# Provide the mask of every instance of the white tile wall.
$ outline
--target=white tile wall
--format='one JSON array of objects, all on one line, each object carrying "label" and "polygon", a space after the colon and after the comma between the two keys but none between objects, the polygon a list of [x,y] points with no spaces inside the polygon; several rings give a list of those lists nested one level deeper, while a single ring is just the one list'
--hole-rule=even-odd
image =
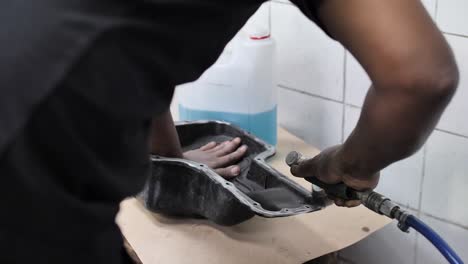
[{"label": "white tile wall", "polygon": [[[468,96],[468,37],[451,36],[447,35],[447,39],[452,47],[459,67],[460,75],[460,83],[456,94],[443,115],[441,120],[438,125],[439,128],[468,136],[468,120],[465,116],[461,116],[461,114],[468,113],[468,104],[466,103]],[[466,26],[468,29],[468,19]],[[465,1],[468,3],[468,0]]]},{"label": "white tile wall", "polygon": [[393,222],[382,229],[376,232],[360,242],[345,249],[340,252],[340,256],[357,264],[413,264],[415,256],[415,245],[416,237],[414,231],[408,234],[404,233],[397,228],[396,223]]},{"label": "white tile wall", "polygon": [[424,182],[422,190],[422,204],[421,211],[468,226],[468,211],[466,203],[468,199],[468,139],[437,131],[430,137],[427,146],[426,166],[425,171]]},{"label": "white tile wall", "polygon": [[420,203],[421,179],[423,175],[423,148],[419,152],[408,158],[391,165],[382,171],[380,184],[376,190],[384,194],[393,200],[407,207],[418,208]]},{"label": "white tile wall", "polygon": [[320,29],[300,12],[295,6],[288,4],[273,2],[271,7],[272,23],[272,35],[277,42],[277,47],[278,51],[277,56],[277,83],[284,86],[298,89],[313,94],[322,96],[336,100],[343,101],[343,72],[344,50],[338,42],[332,40]]},{"label": "white tile wall", "polygon": [[345,101],[347,103],[356,106],[362,106],[367,91],[371,85],[371,82],[367,74],[362,67],[354,57],[351,53],[347,52],[346,57],[346,78]]},{"label": "white tile wall", "polygon": [[468,1],[464,0],[438,0],[437,19],[438,24],[443,31],[463,35],[468,35],[468,18],[467,14],[468,6]]},{"label": "white tile wall", "polygon": [[436,8],[436,0],[422,0],[422,1],[426,8],[429,14],[434,18],[435,18]]},{"label": "white tile wall", "polygon": [[345,113],[344,132],[344,139],[346,139],[351,133],[355,127],[358,121],[361,111],[361,109],[356,107],[346,106],[345,109]]},{"label": "white tile wall", "polygon": [[282,126],[320,149],[334,145],[339,144],[341,140],[342,118],[342,105],[331,101],[313,97],[293,91],[279,88],[279,121]]},{"label": "white tile wall", "polygon": [[[392,165],[382,171],[380,182],[376,190],[377,191],[402,204],[408,207],[415,208],[419,208],[420,186],[421,180],[423,173],[423,150],[420,150],[413,156]],[[357,123],[361,110],[353,107],[347,106],[345,110],[345,117],[344,136],[347,138],[354,128]]]},{"label": "white tile wall", "polygon": [[[427,224],[433,228],[459,255],[465,262],[468,262],[468,252],[467,248],[468,242],[468,229],[457,226],[428,217],[424,217],[420,218]],[[434,264],[447,263],[441,254],[422,236],[418,234],[417,239],[417,247],[416,254],[417,264]]]}]

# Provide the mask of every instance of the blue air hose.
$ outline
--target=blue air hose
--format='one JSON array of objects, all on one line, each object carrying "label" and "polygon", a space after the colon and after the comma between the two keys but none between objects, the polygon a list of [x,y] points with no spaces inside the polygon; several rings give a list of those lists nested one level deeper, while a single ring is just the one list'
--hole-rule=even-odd
[{"label": "blue air hose", "polygon": [[[375,212],[386,216],[392,219],[398,220],[398,226],[402,231],[407,232],[410,227],[414,229],[430,241],[440,252],[447,260],[451,264],[465,264],[461,259],[447,243],[432,229],[420,220],[414,216],[401,209],[399,205],[388,198],[374,191],[366,191],[362,192],[354,190],[343,183],[335,184],[329,184],[322,182],[317,177],[310,177],[305,179],[322,189],[316,192],[314,188],[312,195],[317,192],[318,196],[316,197],[327,197],[326,194],[346,200],[360,200],[362,205]],[[308,159],[300,153],[292,150],[286,157],[286,163],[290,166],[296,166]]]},{"label": "blue air hose", "polygon": [[423,222],[414,216],[409,214],[406,219],[406,223],[408,227],[410,227],[414,229],[422,235],[433,244],[446,259],[449,263],[454,264],[463,264],[464,262],[444,240],[432,229]]}]

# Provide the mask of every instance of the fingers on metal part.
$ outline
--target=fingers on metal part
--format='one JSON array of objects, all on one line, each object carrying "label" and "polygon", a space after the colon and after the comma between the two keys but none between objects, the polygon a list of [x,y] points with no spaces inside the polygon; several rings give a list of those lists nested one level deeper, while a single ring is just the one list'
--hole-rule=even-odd
[{"label": "fingers on metal part", "polygon": [[215,170],[218,174],[227,179],[235,177],[239,175],[241,171],[240,167],[237,165],[234,165],[224,168],[217,169]]},{"label": "fingers on metal part", "polygon": [[200,150],[204,151],[212,149],[217,146],[217,143],[213,141],[211,142],[210,142],[200,148]]},{"label": "fingers on metal part", "polygon": [[219,156],[223,156],[231,153],[237,150],[239,147],[241,143],[241,139],[239,138],[235,138],[234,140],[228,141],[219,149],[218,148],[217,155]]},{"label": "fingers on metal part", "polygon": [[247,151],[248,147],[245,145],[243,145],[233,152],[219,158],[220,164],[222,164],[226,165],[235,163],[243,157]]}]

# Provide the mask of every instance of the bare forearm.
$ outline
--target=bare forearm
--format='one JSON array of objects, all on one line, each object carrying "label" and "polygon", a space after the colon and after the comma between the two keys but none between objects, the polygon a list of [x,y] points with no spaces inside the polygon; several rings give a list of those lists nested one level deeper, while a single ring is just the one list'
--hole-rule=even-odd
[{"label": "bare forearm", "polygon": [[170,111],[168,111],[154,118],[152,122],[151,151],[154,155],[155,154],[167,157],[175,157],[182,158],[183,154],[182,150],[176,129]]},{"label": "bare forearm", "polygon": [[453,54],[443,35],[434,23],[420,1],[395,0],[391,1],[374,1],[370,0],[352,1],[329,0],[324,2],[319,11],[319,16],[331,34],[354,56],[364,69],[374,85],[370,90],[366,98],[358,125],[337,154],[345,171],[356,177],[365,177],[380,170],[394,162],[407,157],[419,149],[433,129],[440,116],[453,94],[458,83],[458,70]]},{"label": "bare forearm", "polygon": [[411,155],[421,147],[434,128],[442,113],[453,94],[454,89],[449,89],[445,92],[428,94],[422,94],[408,92],[396,89],[392,90],[378,89],[371,88],[364,103],[362,114],[356,127],[341,149],[339,156],[343,162],[344,170],[356,177],[366,177],[379,171],[394,162],[405,158]]}]

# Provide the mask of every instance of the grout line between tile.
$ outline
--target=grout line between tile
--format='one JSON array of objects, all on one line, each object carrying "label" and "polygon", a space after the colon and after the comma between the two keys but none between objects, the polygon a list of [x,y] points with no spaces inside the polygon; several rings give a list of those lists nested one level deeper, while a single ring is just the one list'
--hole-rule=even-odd
[{"label": "grout line between tile", "polygon": [[443,31],[443,34],[453,36],[464,38],[468,38],[468,36],[466,35],[454,33],[448,32]]},{"label": "grout line between tile", "polygon": [[435,131],[446,133],[451,135],[464,138],[468,139],[468,136],[466,135],[461,134],[457,133],[442,129],[436,128]]},{"label": "grout line between tile", "polygon": [[307,95],[313,97],[336,103],[343,104],[343,102],[335,99],[333,99],[326,97],[314,94],[307,92],[294,88],[289,87],[279,84],[280,85],[276,85],[280,88],[291,91]]},{"label": "grout line between tile", "polygon": [[434,21],[437,21],[438,11],[438,0],[435,0],[435,4],[434,15]]},{"label": "grout line between tile", "polygon": [[287,90],[292,91],[303,94],[313,97],[330,101],[337,103],[343,104],[348,107],[361,110],[363,108],[360,106],[349,103],[343,103],[342,101],[318,95],[308,92],[298,89],[289,87],[284,85],[278,84],[277,85],[278,87]]},{"label": "grout line between tile", "polygon": [[347,81],[346,77],[347,63],[347,52],[345,48],[344,51],[343,70],[343,92],[342,96],[343,100],[342,113],[342,120],[341,139],[342,144],[345,140],[345,122],[346,114],[345,116],[346,108],[346,103],[345,105],[346,99],[346,89]]},{"label": "grout line between tile", "polygon": [[346,106],[357,109],[361,110],[363,108],[360,106],[354,105],[349,103],[345,103]]},{"label": "grout line between tile", "polygon": [[465,230],[468,230],[468,225],[459,223],[456,222],[451,220],[436,216],[429,213],[424,213],[426,212],[422,211],[419,213],[424,216],[432,218],[441,222],[447,223]]},{"label": "grout line between tile", "polygon": [[[420,218],[421,214],[422,203],[423,193],[423,188],[425,176],[426,168],[426,161],[428,145],[426,143],[423,148],[422,166],[421,177],[419,194],[418,203],[418,208],[416,211],[417,217]],[[419,263],[418,262],[418,245],[420,237],[420,234],[416,232],[415,237],[415,241],[413,251],[414,249],[414,258],[413,260],[415,264]]]},{"label": "grout line between tile", "polygon": [[420,183],[420,187],[418,201],[418,206],[417,210],[418,214],[418,218],[420,216],[420,212],[422,207],[423,191],[425,177],[426,167],[426,163],[428,147],[427,143],[426,143],[423,148],[422,166],[421,179],[419,185]]}]

